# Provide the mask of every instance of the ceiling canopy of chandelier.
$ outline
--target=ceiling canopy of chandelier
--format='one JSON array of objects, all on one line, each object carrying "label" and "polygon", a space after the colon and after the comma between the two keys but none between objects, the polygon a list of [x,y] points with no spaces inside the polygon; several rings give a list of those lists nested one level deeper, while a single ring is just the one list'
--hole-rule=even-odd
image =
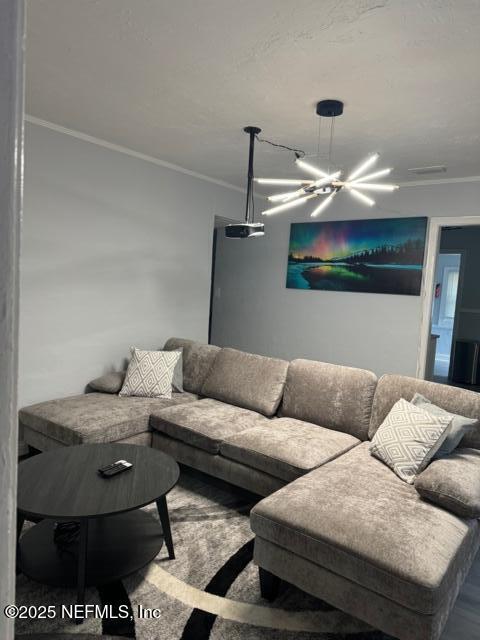
[{"label": "ceiling canopy of chandelier", "polygon": [[332,170],[332,153],[334,124],[335,118],[343,113],[343,102],[336,100],[323,100],[317,104],[316,112],[319,116],[331,119],[329,154],[328,159],[329,169],[325,170],[305,160],[305,153],[299,150],[292,149],[295,153],[297,167],[312,177],[296,179],[266,178],[254,178],[257,183],[271,185],[297,187],[293,190],[268,196],[269,201],[278,204],[262,212],[263,215],[272,215],[286,211],[314,199],[321,199],[320,203],[315,206],[310,215],[315,218],[325,210],[339,192],[345,191],[367,206],[373,206],[376,202],[365,192],[389,192],[399,189],[398,185],[372,182],[389,174],[393,170],[389,168],[369,172],[380,156],[377,152],[370,155],[344,178],[341,170]]}]

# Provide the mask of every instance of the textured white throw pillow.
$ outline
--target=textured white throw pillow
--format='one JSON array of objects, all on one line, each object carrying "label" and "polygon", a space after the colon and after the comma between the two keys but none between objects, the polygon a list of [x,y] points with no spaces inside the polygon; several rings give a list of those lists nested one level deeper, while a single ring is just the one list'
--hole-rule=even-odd
[{"label": "textured white throw pillow", "polygon": [[448,434],[452,416],[431,414],[401,398],[392,408],[390,412],[378,429],[370,445],[370,453],[381,460],[391,468],[401,479],[410,484],[414,482],[416,475],[423,471],[442,444]]},{"label": "textured white throw pillow", "polygon": [[182,354],[178,351],[146,351],[132,348],[132,357],[130,361],[122,388],[119,393],[120,396],[159,397],[168,398],[172,398],[172,383],[176,365]]}]

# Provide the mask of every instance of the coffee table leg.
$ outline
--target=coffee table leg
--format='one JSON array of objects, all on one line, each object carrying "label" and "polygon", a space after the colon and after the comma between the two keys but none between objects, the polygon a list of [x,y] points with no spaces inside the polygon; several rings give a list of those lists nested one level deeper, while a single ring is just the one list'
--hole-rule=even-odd
[{"label": "coffee table leg", "polygon": [[[85,601],[85,594],[86,572],[87,562],[88,540],[88,519],[80,521],[79,545],[78,566],[77,591],[77,605],[84,605]],[[75,621],[79,624],[84,620],[78,619]]]},{"label": "coffee table leg", "polygon": [[170,560],[175,558],[173,543],[171,533],[169,517],[167,504],[166,497],[162,495],[157,501],[157,507],[162,527],[164,537]]}]

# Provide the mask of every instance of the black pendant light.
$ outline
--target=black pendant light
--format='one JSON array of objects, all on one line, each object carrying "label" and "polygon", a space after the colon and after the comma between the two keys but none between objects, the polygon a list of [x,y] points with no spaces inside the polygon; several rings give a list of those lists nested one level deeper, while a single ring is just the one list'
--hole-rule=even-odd
[{"label": "black pendant light", "polygon": [[230,224],[225,227],[225,234],[227,238],[236,239],[259,237],[264,236],[264,224],[259,222],[255,223],[254,218],[254,203],[253,186],[254,174],[253,170],[254,150],[255,138],[262,130],[255,126],[248,126],[243,129],[249,136],[249,153],[247,183],[247,190],[245,216],[245,222]]}]

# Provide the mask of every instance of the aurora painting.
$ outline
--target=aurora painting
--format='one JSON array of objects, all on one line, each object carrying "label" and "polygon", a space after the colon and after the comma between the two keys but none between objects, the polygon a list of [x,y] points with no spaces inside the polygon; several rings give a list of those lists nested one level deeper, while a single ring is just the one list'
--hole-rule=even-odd
[{"label": "aurora painting", "polygon": [[420,295],[425,247],[427,217],[414,217],[303,223],[291,223],[287,276],[287,288],[413,295]]}]

